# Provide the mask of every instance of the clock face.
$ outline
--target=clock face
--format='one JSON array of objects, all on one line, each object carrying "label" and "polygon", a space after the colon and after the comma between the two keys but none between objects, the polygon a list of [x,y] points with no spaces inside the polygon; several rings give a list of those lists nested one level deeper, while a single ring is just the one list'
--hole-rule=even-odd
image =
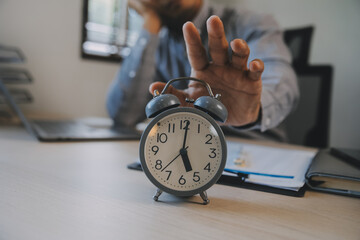
[{"label": "clock face", "polygon": [[199,110],[192,108],[176,108],[165,111],[152,120],[142,136],[140,148],[140,157],[143,168],[146,174],[155,185],[162,190],[178,196],[190,196],[204,191],[216,182],[221,175],[225,165],[226,157],[226,145],[223,133],[215,121],[207,114]]}]

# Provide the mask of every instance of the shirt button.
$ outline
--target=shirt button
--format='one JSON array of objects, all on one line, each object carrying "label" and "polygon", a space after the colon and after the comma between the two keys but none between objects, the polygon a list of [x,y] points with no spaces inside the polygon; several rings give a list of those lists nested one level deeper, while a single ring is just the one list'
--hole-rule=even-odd
[{"label": "shirt button", "polygon": [[165,37],[166,33],[165,29],[163,28],[162,28],[159,33],[159,37],[161,38]]},{"label": "shirt button", "polygon": [[139,41],[140,45],[144,46],[147,42],[148,41],[144,38],[141,38]]},{"label": "shirt button", "polygon": [[268,118],[266,118],[265,123],[266,126],[269,126],[271,124],[271,120],[268,116]]},{"label": "shirt button", "polygon": [[125,57],[129,56],[131,52],[131,48],[130,47],[126,47],[121,50],[121,54],[124,58]]},{"label": "shirt button", "polygon": [[132,78],[134,78],[136,76],[136,72],[134,71],[130,71],[129,73],[129,77]]}]

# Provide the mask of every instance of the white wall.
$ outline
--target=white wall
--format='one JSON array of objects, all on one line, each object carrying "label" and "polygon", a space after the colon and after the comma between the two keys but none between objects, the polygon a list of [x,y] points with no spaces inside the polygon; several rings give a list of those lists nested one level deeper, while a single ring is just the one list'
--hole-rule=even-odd
[{"label": "white wall", "polygon": [[81,30],[82,0],[65,0],[61,1],[55,0],[0,0],[0,43],[20,47],[28,59],[23,66],[29,70],[35,79],[33,84],[28,87],[34,96],[35,102],[25,108],[27,113],[36,114],[54,115],[62,117],[106,116],[105,103],[106,91],[119,66],[115,63],[105,63],[98,61],[82,60],[80,54]]},{"label": "white wall", "polygon": [[334,68],[330,131],[330,142],[331,146],[360,148],[360,131],[359,127],[360,111],[359,99],[360,97],[360,65],[358,60],[360,56],[360,26],[360,0],[303,0],[299,1],[293,0],[225,0],[226,4],[231,6],[244,4],[248,9],[272,14],[283,28],[290,28],[300,26],[311,25],[315,25],[315,30],[312,43],[310,59],[310,64],[331,64]]},{"label": "white wall", "polygon": [[[23,66],[30,70],[35,80],[33,84],[28,87],[35,97],[35,102],[25,108],[27,113],[54,115],[65,117],[106,116],[105,106],[105,99],[106,91],[118,68],[118,64],[80,59],[80,48],[82,0],[0,0],[0,43],[21,47],[27,57],[27,63]],[[290,0],[225,0],[226,4],[235,5],[242,4],[250,9],[273,14],[283,28],[288,28],[312,24],[316,27],[310,59],[311,64],[318,64],[327,63],[333,65],[335,69],[331,118],[331,130],[330,141],[332,146],[353,147],[360,148],[360,131],[357,126],[360,118],[360,108],[358,99],[360,88],[360,66],[357,59],[360,54],[359,42],[360,36],[359,26],[360,20],[360,0],[304,0],[300,1]]]}]

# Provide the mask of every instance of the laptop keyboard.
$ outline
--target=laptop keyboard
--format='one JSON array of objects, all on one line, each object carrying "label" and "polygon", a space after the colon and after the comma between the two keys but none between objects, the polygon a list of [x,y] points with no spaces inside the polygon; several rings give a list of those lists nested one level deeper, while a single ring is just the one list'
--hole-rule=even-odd
[{"label": "laptop keyboard", "polygon": [[134,131],[130,129],[118,128],[115,129],[107,127],[94,127],[84,124],[73,121],[58,121],[54,122],[46,121],[34,121],[33,125],[36,130],[37,134],[44,139],[67,139],[71,140],[82,139],[139,139],[140,135]]},{"label": "laptop keyboard", "polygon": [[76,122],[52,122],[38,121],[33,124],[35,125],[42,130],[47,133],[52,134],[60,134],[69,133],[73,134],[78,133],[84,133],[84,131],[89,131],[93,130],[89,127],[85,126],[81,124],[77,124]]}]

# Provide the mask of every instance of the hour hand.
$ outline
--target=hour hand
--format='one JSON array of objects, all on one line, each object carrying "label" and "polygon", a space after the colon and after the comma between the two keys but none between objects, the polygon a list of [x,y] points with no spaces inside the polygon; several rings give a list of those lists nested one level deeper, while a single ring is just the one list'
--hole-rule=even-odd
[{"label": "hour hand", "polygon": [[184,164],[186,171],[187,172],[192,171],[192,167],[190,161],[188,157],[187,149],[186,148],[182,148],[181,150],[180,148],[180,154]]}]

